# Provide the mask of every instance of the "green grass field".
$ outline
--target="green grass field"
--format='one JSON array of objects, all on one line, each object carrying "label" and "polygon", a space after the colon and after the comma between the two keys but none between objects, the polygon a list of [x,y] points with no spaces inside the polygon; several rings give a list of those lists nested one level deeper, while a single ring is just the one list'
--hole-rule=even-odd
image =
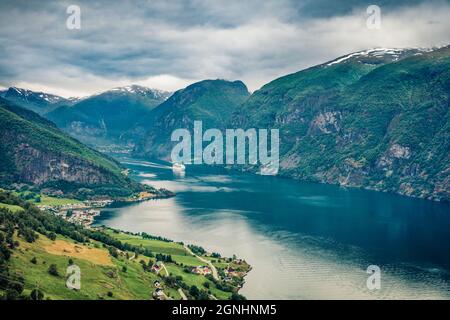
[{"label": "green grass field", "polygon": [[[131,235],[123,233],[117,233],[110,229],[103,230],[108,234],[124,242],[136,245],[141,245],[146,248],[149,248],[154,253],[171,254],[173,260],[179,264],[190,267],[197,266],[203,266],[206,264],[193,256],[188,254],[183,245],[173,242],[168,242],[157,240],[144,239],[137,235]],[[232,293],[223,291],[216,288],[215,284],[204,276],[185,272],[183,267],[174,263],[165,263],[170,275],[173,276],[181,276],[184,282],[190,286],[195,285],[200,289],[210,290],[215,297],[219,299],[229,299]],[[218,259],[207,257],[206,258],[210,260],[216,260],[215,266],[225,268],[227,265],[224,258],[219,264]],[[207,289],[203,286],[205,282],[209,284],[209,288]],[[136,259],[140,260],[141,258]]]},{"label": "green grass field", "polygon": [[23,207],[22,209],[21,207],[16,205],[12,205],[1,203],[0,204],[0,208],[5,208],[13,212],[23,211]]},{"label": "green grass field", "polygon": [[[172,278],[165,279],[167,275],[163,269],[158,275],[145,269],[141,262],[147,266],[156,261],[154,257],[150,258],[140,254],[136,257],[133,252],[119,252],[117,257],[111,256],[107,248],[100,242],[91,239],[89,243],[78,243],[67,237],[60,235],[53,241],[40,233],[36,241],[29,243],[15,233],[14,238],[20,244],[14,250],[8,264],[9,269],[15,274],[24,277],[25,283],[23,295],[28,297],[33,289],[38,288],[44,293],[45,299],[60,300],[94,300],[98,299],[139,300],[151,300],[155,289],[154,284],[155,279],[159,281],[165,294],[171,299],[178,300],[182,299],[177,289],[181,286],[189,288],[195,286],[201,290],[205,290],[219,299],[227,299],[231,298],[231,292],[219,290],[213,281],[202,275],[186,272],[185,267],[204,265],[206,264],[188,253],[182,244],[168,241],[145,239],[137,235],[133,235],[115,231],[105,228],[104,232],[123,242],[148,248],[155,254],[171,255],[173,263],[163,262]],[[68,289],[66,283],[67,277],[66,272],[70,259],[81,269],[81,290]],[[48,270],[51,264],[56,265],[59,275],[51,275]],[[17,210],[23,208],[7,205]],[[178,286],[172,282],[176,279]]]},{"label": "green grass field", "polygon": [[108,234],[123,242],[125,242],[134,245],[141,246],[150,250],[153,252],[158,253],[176,255],[183,255],[187,254],[184,248],[181,244],[174,242],[169,242],[158,240],[143,239],[142,237],[136,235],[132,235],[123,233],[116,233],[108,228],[103,231]]},{"label": "green grass field", "polygon": [[[68,253],[64,255],[49,254],[46,249],[53,242],[41,234],[36,242],[30,244],[17,238],[20,243],[11,260],[11,266],[15,273],[23,274],[26,280],[25,295],[38,286],[45,293],[45,297],[52,299],[132,299],[145,300],[152,299],[151,295],[154,290],[153,282],[162,278],[150,272],[145,272],[137,260],[128,261],[125,257],[111,258],[112,265],[103,265],[95,264],[86,259],[75,258]],[[69,257],[81,269],[81,291],[71,290],[66,287],[66,269],[68,265]],[[181,298],[176,290],[171,288],[164,288],[165,293],[177,300]],[[58,278],[49,274],[48,269],[51,264],[56,264],[59,272]],[[57,240],[61,240],[71,243],[75,243],[67,238],[58,236]],[[37,261],[36,265],[31,262],[33,256]],[[108,291],[113,292],[113,296],[108,298]],[[121,269],[126,266],[126,273]],[[93,244],[89,246],[94,250]]]},{"label": "green grass field", "polygon": [[[80,201],[75,199],[63,198],[53,197],[33,192],[29,191],[14,191],[11,193],[20,198],[30,202],[36,205],[46,205],[57,206],[71,204],[78,204],[82,202]],[[40,202],[35,200],[40,199]]]},{"label": "green grass field", "polygon": [[41,195],[41,202],[35,204],[40,205],[55,205],[53,206],[61,205],[74,204],[78,204],[82,202],[80,201],[75,199],[61,198],[52,197],[44,195]]}]

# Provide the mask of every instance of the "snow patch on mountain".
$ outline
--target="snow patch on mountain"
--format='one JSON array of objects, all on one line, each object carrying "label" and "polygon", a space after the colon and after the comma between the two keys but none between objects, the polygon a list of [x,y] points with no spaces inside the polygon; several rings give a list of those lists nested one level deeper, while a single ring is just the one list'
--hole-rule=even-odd
[{"label": "snow patch on mountain", "polygon": [[119,92],[137,94],[143,95],[147,96],[150,95],[157,99],[161,99],[161,98],[165,100],[169,97],[171,93],[166,91],[161,90],[137,85],[128,85],[130,86],[119,87],[109,90],[109,92]]},{"label": "snow patch on mountain", "polygon": [[14,96],[14,97],[23,99],[25,101],[32,99],[36,101],[37,100],[45,101],[50,104],[59,103],[66,100],[65,98],[55,95],[42,92],[36,92],[26,89],[19,88],[15,87],[11,87],[2,95],[6,98],[8,98],[8,96]]},{"label": "snow patch on mountain", "polygon": [[434,51],[434,48],[374,48],[349,54],[338,58],[326,64],[326,66],[330,66],[341,63],[355,57],[374,58],[383,58],[389,56],[393,61],[397,61],[402,57],[408,54],[413,55],[420,55],[426,52]]}]

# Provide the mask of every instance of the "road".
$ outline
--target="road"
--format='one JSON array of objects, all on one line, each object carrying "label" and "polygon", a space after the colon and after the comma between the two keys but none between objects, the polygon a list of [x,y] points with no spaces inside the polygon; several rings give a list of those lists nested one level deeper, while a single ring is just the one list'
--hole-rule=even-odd
[{"label": "road", "polygon": [[180,295],[182,298],[182,300],[188,300],[185,294],[181,288],[179,288],[178,291]]},{"label": "road", "polygon": [[219,275],[218,277],[218,272],[216,268],[210,261],[199,256],[192,252],[187,245],[184,245],[184,247],[188,253],[194,256],[204,263],[208,264],[212,272],[212,275],[215,280],[220,280]]},{"label": "road", "polygon": [[161,266],[162,266],[166,273],[167,278],[169,275],[169,273],[165,265],[163,265],[165,264],[161,262]]}]

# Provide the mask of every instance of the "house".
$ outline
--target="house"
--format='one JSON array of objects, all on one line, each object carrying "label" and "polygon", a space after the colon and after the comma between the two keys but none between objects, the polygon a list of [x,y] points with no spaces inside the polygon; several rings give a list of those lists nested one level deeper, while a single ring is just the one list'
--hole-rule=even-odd
[{"label": "house", "polygon": [[160,300],[165,300],[165,295],[162,289],[158,288],[153,292],[153,298]]},{"label": "house", "polygon": [[207,275],[212,273],[212,272],[209,267],[205,266],[197,266],[192,269],[192,272],[198,274],[203,275]]},{"label": "house", "polygon": [[227,277],[231,277],[238,276],[238,271],[231,267],[228,267],[228,268],[224,270],[224,272]]},{"label": "house", "polygon": [[161,263],[162,262],[158,261],[156,263],[152,265],[151,270],[153,272],[158,273],[161,269],[162,265],[161,267]]}]

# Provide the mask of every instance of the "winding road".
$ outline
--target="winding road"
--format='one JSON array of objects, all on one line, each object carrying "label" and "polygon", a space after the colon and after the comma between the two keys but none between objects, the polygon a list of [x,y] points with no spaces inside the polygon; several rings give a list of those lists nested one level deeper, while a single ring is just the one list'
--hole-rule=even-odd
[{"label": "winding road", "polygon": [[199,256],[192,252],[192,250],[186,245],[184,245],[185,250],[190,254],[194,256],[201,261],[207,264],[209,264],[208,265],[212,271],[212,275],[215,280],[220,280],[219,275],[218,277],[218,272],[216,268],[210,261]]}]

